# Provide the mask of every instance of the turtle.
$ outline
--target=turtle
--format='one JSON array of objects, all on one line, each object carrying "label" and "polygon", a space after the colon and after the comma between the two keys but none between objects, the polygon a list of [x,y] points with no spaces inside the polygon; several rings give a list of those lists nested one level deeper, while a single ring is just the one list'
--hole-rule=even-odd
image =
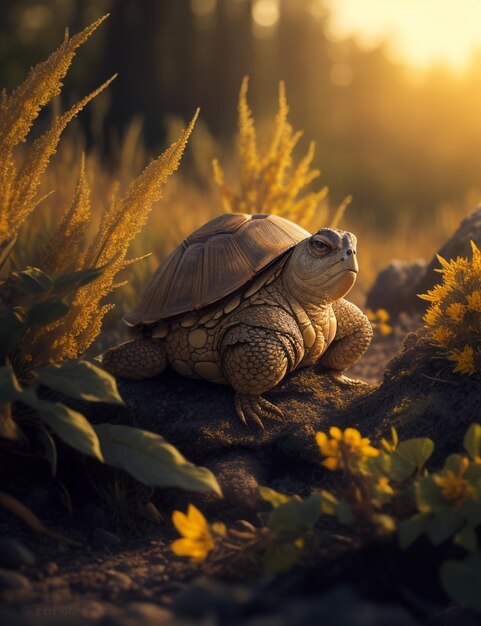
[{"label": "turtle", "polygon": [[228,213],[214,218],[188,236],[161,264],[149,280],[136,307],[124,316],[124,322],[137,332],[137,337],[110,349],[101,356],[102,366],[115,376],[139,380],[160,375],[168,365],[181,375],[229,385],[233,388],[236,413],[244,423],[253,422],[263,428],[265,419],[284,419],[281,410],[262,396],[293,370],[317,363],[339,376],[365,352],[372,340],[372,326],[360,309],[343,298],[354,285],[358,270],[356,237],[353,233],[333,228],[321,228],[313,234],[286,218],[273,214]]}]

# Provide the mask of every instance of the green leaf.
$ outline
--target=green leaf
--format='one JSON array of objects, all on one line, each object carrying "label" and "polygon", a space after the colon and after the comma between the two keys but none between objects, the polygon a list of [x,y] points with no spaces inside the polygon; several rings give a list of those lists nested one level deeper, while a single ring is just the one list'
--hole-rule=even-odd
[{"label": "green leaf", "polygon": [[48,291],[52,285],[52,281],[49,276],[39,269],[32,267],[28,267],[27,269],[20,271],[11,273],[10,278],[14,280],[16,285],[26,292],[36,296],[42,295]]},{"label": "green leaf", "polygon": [[145,485],[160,487],[177,487],[190,491],[214,491],[217,495],[222,495],[220,487],[214,475],[206,468],[197,466],[186,460],[180,452],[160,435],[128,426],[120,425],[100,424],[95,427],[106,463],[123,469]]},{"label": "green leaf", "polygon": [[276,508],[281,504],[288,502],[291,498],[268,487],[263,486],[259,486],[259,491],[262,499],[272,504],[273,507]]},{"label": "green leaf", "polygon": [[9,403],[14,401],[22,390],[20,385],[11,366],[10,365],[0,366],[0,405]]},{"label": "green leaf", "polygon": [[414,438],[400,443],[395,451],[391,454],[392,464],[390,475],[396,481],[401,482],[411,477],[414,472],[421,470],[434,451],[434,445],[433,441],[427,438]]},{"label": "green leaf", "polygon": [[268,526],[271,530],[284,531],[301,534],[303,532],[312,528],[323,513],[323,497],[318,494],[314,494],[303,500],[292,499],[280,505],[272,511],[268,519]]},{"label": "green leaf", "polygon": [[37,428],[36,435],[42,446],[44,450],[44,457],[50,465],[51,471],[52,476],[56,476],[57,468],[57,450],[55,442],[47,430],[43,428]]},{"label": "green leaf", "polygon": [[463,459],[467,458],[462,455],[458,454],[450,454],[446,459],[443,468],[444,471],[451,471],[457,474],[459,473]]},{"label": "green leaf", "polygon": [[60,403],[51,402],[39,399],[31,388],[23,390],[19,399],[34,409],[42,420],[51,427],[55,434],[66,443],[79,451],[103,461],[103,457],[96,432],[86,418],[80,413]]},{"label": "green leaf", "polygon": [[414,543],[417,539],[420,536],[427,531],[427,529],[433,518],[433,515],[429,513],[421,513],[415,515],[411,518],[400,523],[399,528],[399,541],[401,549],[406,549]]},{"label": "green leaf", "polygon": [[54,281],[53,290],[56,293],[64,293],[76,289],[93,281],[104,271],[106,265],[96,268],[90,268],[61,275]]},{"label": "green leaf", "polygon": [[351,525],[355,521],[355,517],[353,513],[351,505],[348,501],[343,498],[341,498],[338,503],[336,507],[336,515],[339,522],[345,525]]},{"label": "green leaf", "polygon": [[467,500],[464,505],[462,510],[466,518],[467,523],[470,527],[475,528],[481,525],[481,502],[478,498],[478,500]]},{"label": "green leaf", "polygon": [[14,311],[5,311],[0,313],[0,356],[5,357],[13,350],[20,341],[23,335],[27,331],[27,326],[20,312]]},{"label": "green leaf", "polygon": [[94,402],[106,402],[118,404],[124,404],[118,392],[117,385],[114,377],[104,370],[88,361],[82,360],[67,360],[60,363],[46,365],[36,370],[39,382],[48,387],[73,398]]},{"label": "green leaf", "polygon": [[446,508],[439,511],[435,512],[431,523],[428,528],[427,533],[431,541],[435,545],[439,545],[455,534],[463,524],[464,516],[462,511],[450,508]]},{"label": "green leaf", "polygon": [[416,481],[415,486],[415,491],[416,503],[419,511],[428,513],[441,509],[446,506],[446,502],[442,495],[441,489],[435,482],[433,476],[427,476]]},{"label": "green leaf", "polygon": [[65,316],[70,309],[69,305],[60,300],[54,299],[50,299],[45,301],[35,304],[28,310],[26,322],[27,326],[32,327],[36,327],[50,324]]},{"label": "green leaf", "polygon": [[469,428],[465,435],[463,443],[466,450],[470,456],[474,459],[481,456],[481,424],[473,423]]},{"label": "green leaf", "polygon": [[473,554],[477,552],[478,548],[478,544],[477,535],[474,529],[470,526],[466,526],[454,536],[454,543],[460,546],[469,552]]},{"label": "green leaf", "polygon": [[441,567],[440,574],[441,582],[445,590],[452,599],[463,606],[476,612],[481,613],[481,555],[471,555],[462,561],[447,560]]},{"label": "green leaf", "polygon": [[292,543],[282,544],[275,543],[270,545],[263,558],[264,569],[267,573],[276,574],[287,572],[299,561],[301,550]]}]

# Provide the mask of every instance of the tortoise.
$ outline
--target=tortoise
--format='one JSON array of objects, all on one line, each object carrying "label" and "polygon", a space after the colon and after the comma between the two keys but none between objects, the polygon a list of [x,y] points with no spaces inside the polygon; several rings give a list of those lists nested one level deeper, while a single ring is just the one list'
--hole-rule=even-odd
[{"label": "tortoise", "polygon": [[141,332],[139,337],[110,349],[101,358],[103,366],[114,375],[137,380],[158,376],[169,365],[181,375],[233,386],[236,413],[245,424],[249,419],[263,428],[263,419],[283,419],[282,411],[262,396],[294,369],[318,363],[339,375],[365,352],[372,338],[372,325],[358,307],[343,298],[354,285],[358,269],[356,254],[357,239],[352,233],[332,228],[322,228],[313,234],[279,215],[228,213],[213,219],[187,237],[163,262],[149,280],[136,307],[123,318],[126,324]]}]

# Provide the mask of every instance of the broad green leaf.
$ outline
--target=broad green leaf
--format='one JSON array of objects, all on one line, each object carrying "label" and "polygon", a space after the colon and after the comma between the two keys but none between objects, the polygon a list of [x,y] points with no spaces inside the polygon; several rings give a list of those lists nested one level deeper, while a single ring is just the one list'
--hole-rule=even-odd
[{"label": "broad green leaf", "polygon": [[323,497],[318,494],[314,494],[303,500],[292,499],[280,505],[272,511],[268,519],[268,526],[271,530],[286,531],[299,534],[313,527],[323,512]]},{"label": "broad green leaf", "polygon": [[476,612],[481,613],[481,555],[471,555],[462,561],[457,561],[451,560],[447,561],[441,566],[440,575],[442,585],[445,590],[452,599],[463,606]]},{"label": "broad green leaf", "polygon": [[462,509],[467,521],[467,524],[473,528],[476,528],[481,525],[481,499],[474,500],[468,499],[465,503]]},{"label": "broad green leaf", "polygon": [[351,525],[356,520],[353,513],[352,508],[349,502],[343,498],[341,498],[338,503],[336,507],[336,515],[339,522],[346,525]]},{"label": "broad green leaf", "polygon": [[55,443],[53,439],[47,430],[43,428],[39,428],[36,432],[36,435],[42,446],[44,450],[44,457],[48,462],[50,466],[52,476],[56,476],[57,468],[57,449]]},{"label": "broad green leaf", "polygon": [[279,505],[289,501],[291,498],[268,487],[260,486],[259,491],[262,498],[263,499],[268,502],[271,503],[274,508],[277,508]]},{"label": "broad green leaf", "polygon": [[10,365],[0,366],[0,405],[9,403],[15,400],[22,389],[16,377],[12,367]]},{"label": "broad green leaf", "polygon": [[67,360],[62,362],[44,366],[36,370],[39,382],[48,387],[73,398],[96,402],[104,402],[124,404],[117,390],[117,385],[114,377],[104,370],[88,361],[82,360]]},{"label": "broad green leaf", "polygon": [[473,423],[469,428],[465,435],[463,443],[466,450],[470,456],[474,459],[479,459],[481,456],[481,424]]},{"label": "broad green leaf", "polygon": [[294,543],[282,544],[274,543],[269,546],[263,558],[264,569],[267,573],[274,574],[284,573],[288,571],[298,562],[301,552],[301,551]]},{"label": "broad green leaf", "polygon": [[433,441],[427,438],[415,438],[401,442],[391,456],[392,462],[392,466],[390,472],[390,476],[396,481],[401,482],[409,478],[416,471],[421,470],[434,451],[434,445]]},{"label": "broad green leaf", "polygon": [[20,271],[11,273],[10,278],[15,280],[16,286],[20,287],[22,290],[35,296],[41,295],[47,292],[52,285],[52,281],[49,276],[39,269],[32,267],[28,267],[27,269]]},{"label": "broad green leaf", "polygon": [[423,477],[416,481],[415,486],[415,494],[417,506],[420,512],[432,512],[441,509],[447,505],[442,495],[441,489],[435,482],[432,476],[427,477]]},{"label": "broad green leaf", "polygon": [[60,300],[54,299],[51,299],[35,304],[28,310],[26,322],[27,326],[32,327],[36,327],[50,324],[60,319],[66,315],[70,309],[69,305]]},{"label": "broad green leaf", "polygon": [[447,471],[448,470],[452,471],[457,474],[459,471],[464,457],[459,454],[450,454],[446,459],[444,464],[443,469]]},{"label": "broad green leaf", "polygon": [[63,293],[85,285],[93,281],[102,273],[106,266],[106,265],[96,268],[91,268],[65,274],[62,275],[55,279],[53,286],[53,291],[56,293]]},{"label": "broad green leaf", "polygon": [[42,420],[51,427],[55,434],[66,443],[79,451],[103,461],[103,457],[96,432],[86,418],[80,413],[62,404],[39,399],[36,395],[32,388],[23,390],[19,399],[34,409]]},{"label": "broad green leaf", "polygon": [[428,537],[434,545],[439,545],[454,535],[459,529],[463,523],[464,517],[462,511],[446,507],[434,513],[434,516],[427,530]]},{"label": "broad green leaf", "polygon": [[329,492],[325,490],[321,490],[320,492],[316,492],[322,497],[322,510],[323,514],[330,515],[336,515],[336,511],[339,501],[334,495]]},{"label": "broad green leaf", "polygon": [[19,311],[5,311],[0,313],[0,357],[5,357],[14,349],[21,339],[27,328],[23,317]]},{"label": "broad green leaf", "polygon": [[478,543],[477,534],[475,530],[471,526],[466,526],[454,536],[454,543],[460,546],[469,552],[473,554],[478,551]]},{"label": "broad green leaf", "polygon": [[123,469],[144,484],[157,487],[177,487],[190,491],[214,491],[217,495],[222,495],[220,487],[213,473],[206,468],[197,466],[190,462],[174,447],[158,434],[122,425],[100,424],[95,427],[106,463]]},{"label": "broad green leaf", "polygon": [[415,515],[411,518],[400,523],[398,532],[399,534],[399,541],[401,549],[406,549],[414,543],[417,539],[420,536],[425,532],[433,519],[433,515],[429,513],[421,513]]}]

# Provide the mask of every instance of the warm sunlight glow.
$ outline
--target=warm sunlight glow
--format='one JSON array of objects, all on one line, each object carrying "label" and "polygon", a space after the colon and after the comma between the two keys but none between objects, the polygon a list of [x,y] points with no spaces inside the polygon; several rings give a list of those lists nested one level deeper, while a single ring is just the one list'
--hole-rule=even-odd
[{"label": "warm sunlight glow", "polygon": [[253,31],[255,36],[263,38],[262,37],[270,35],[275,28],[279,19],[280,10],[278,0],[255,0],[252,6]]},{"label": "warm sunlight glow", "polygon": [[470,60],[472,53],[481,49],[481,0],[458,0],[454,3],[441,0],[327,0],[327,4],[333,13],[328,35],[335,39],[353,35],[367,45],[374,45],[380,42],[386,42],[394,56],[418,67],[426,67],[441,60],[456,69],[463,69]]}]

